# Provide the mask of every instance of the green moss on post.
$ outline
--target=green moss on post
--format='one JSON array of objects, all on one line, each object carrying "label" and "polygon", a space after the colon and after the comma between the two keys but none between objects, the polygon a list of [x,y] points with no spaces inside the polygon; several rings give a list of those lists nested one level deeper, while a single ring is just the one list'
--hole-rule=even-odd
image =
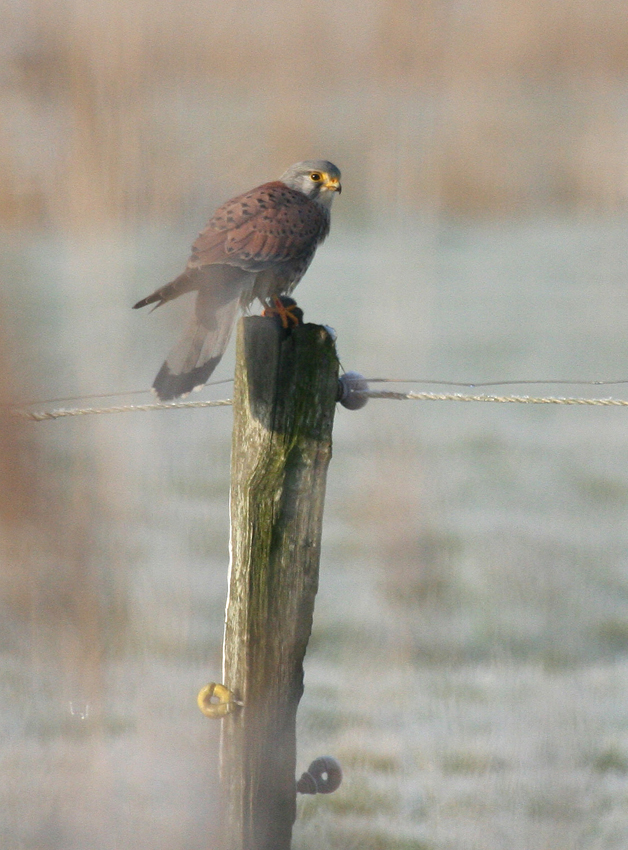
[{"label": "green moss on post", "polygon": [[222,721],[221,772],[225,822],[224,850],[289,850],[296,805],[295,772],[296,741],[295,732],[296,711],[303,691],[303,660],[311,629],[318,575],[326,474],[331,455],[331,440],[338,382],[338,362],[333,341],[323,326],[307,324],[286,333],[268,318],[248,317],[239,322],[235,386],[231,486],[231,561],[223,656],[223,682],[245,706]]}]

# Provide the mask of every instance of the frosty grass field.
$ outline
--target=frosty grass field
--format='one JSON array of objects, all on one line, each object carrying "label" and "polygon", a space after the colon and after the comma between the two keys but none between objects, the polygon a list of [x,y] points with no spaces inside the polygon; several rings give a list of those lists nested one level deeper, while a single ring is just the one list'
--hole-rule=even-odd
[{"label": "frosty grass field", "polygon": [[[299,719],[299,771],[316,755],[334,754],[344,766],[345,782],[333,796],[299,799],[294,850],[625,850],[628,832],[628,410],[620,408],[372,401],[361,412],[337,411],[325,517],[319,592]],[[3,715],[0,843],[7,850],[153,850],[210,848],[215,812],[218,731],[195,708],[196,690],[218,678],[228,558],[229,408],[85,418],[37,425],[52,493],[91,528],[83,568],[77,574],[65,563],[32,566],[41,583],[38,606],[5,617],[2,663]],[[334,326],[342,365],[368,376],[470,381],[529,379],[628,379],[628,222],[624,218],[548,219],[495,224],[401,221],[388,233],[336,230],[296,292],[308,320]],[[147,388],[187,309],[176,303],[148,317],[134,314],[129,305],[179,269],[190,239],[184,233],[150,233],[65,245],[33,235],[29,243],[5,241],[2,261],[10,313],[34,354],[24,369],[38,398]],[[547,386],[494,388],[502,393],[628,397],[628,387]],[[232,346],[215,379],[232,377]],[[229,384],[206,390],[203,397],[229,397]]]}]

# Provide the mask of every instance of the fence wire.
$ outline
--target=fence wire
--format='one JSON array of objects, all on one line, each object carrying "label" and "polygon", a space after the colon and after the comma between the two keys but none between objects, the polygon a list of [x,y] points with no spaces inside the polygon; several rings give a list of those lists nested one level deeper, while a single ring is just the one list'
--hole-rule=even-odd
[{"label": "fence wire", "polygon": [[402,400],[431,401],[489,402],[496,403],[545,404],[572,405],[603,406],[628,406],[628,400],[609,398],[563,397],[546,396],[542,397],[511,395],[502,396],[482,394],[416,392],[403,393],[392,391],[368,390],[358,394],[371,398]]},{"label": "fence wire", "polygon": [[47,411],[30,411],[22,409],[11,410],[12,414],[20,418],[37,422],[77,416],[137,412],[146,412],[158,410],[187,409],[232,406],[232,399],[223,399],[221,400],[207,400],[172,402],[159,402],[131,405],[118,405],[106,407],[70,408],[60,408]]},{"label": "fence wire", "polygon": [[[355,396],[360,398],[405,401],[447,401],[493,403],[540,404],[550,404],[572,406],[586,406],[619,407],[628,406],[628,400],[612,398],[510,395],[420,392],[401,392],[389,390],[368,390],[355,391]],[[158,402],[142,404],[117,405],[106,407],[60,408],[44,411],[32,411],[24,409],[12,409],[12,415],[27,420],[38,422],[78,416],[171,410],[193,409],[232,406],[232,399]]]}]

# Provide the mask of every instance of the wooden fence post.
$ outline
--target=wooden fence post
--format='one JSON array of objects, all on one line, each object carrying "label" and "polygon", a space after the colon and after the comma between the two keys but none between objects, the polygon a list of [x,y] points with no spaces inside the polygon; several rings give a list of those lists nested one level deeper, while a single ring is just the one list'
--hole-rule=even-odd
[{"label": "wooden fence post", "polygon": [[296,808],[296,712],[303,690],[303,660],[311,630],[318,575],[326,474],[331,454],[331,439],[338,384],[338,363],[333,340],[323,327],[308,323],[288,332],[266,317],[246,317],[238,325],[231,474],[231,559],[223,654],[223,682],[244,705],[223,719],[221,742],[221,781],[225,830],[223,850],[289,850]]}]

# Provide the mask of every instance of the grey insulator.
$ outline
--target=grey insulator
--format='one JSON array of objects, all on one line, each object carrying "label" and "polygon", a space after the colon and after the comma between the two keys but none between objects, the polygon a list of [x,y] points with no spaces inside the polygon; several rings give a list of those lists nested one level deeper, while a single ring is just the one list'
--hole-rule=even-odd
[{"label": "grey insulator", "polygon": [[368,384],[364,377],[360,374],[354,371],[350,371],[344,373],[339,379],[339,387],[337,400],[346,408],[352,410],[357,410],[363,408],[368,401],[368,397],[364,393],[369,389]]},{"label": "grey insulator", "polygon": [[301,777],[297,782],[297,791],[304,794],[314,794],[319,793],[324,794],[331,793],[339,787],[342,781],[342,770],[338,761],[334,758],[330,756],[316,758],[310,765],[307,772],[303,773]]}]

